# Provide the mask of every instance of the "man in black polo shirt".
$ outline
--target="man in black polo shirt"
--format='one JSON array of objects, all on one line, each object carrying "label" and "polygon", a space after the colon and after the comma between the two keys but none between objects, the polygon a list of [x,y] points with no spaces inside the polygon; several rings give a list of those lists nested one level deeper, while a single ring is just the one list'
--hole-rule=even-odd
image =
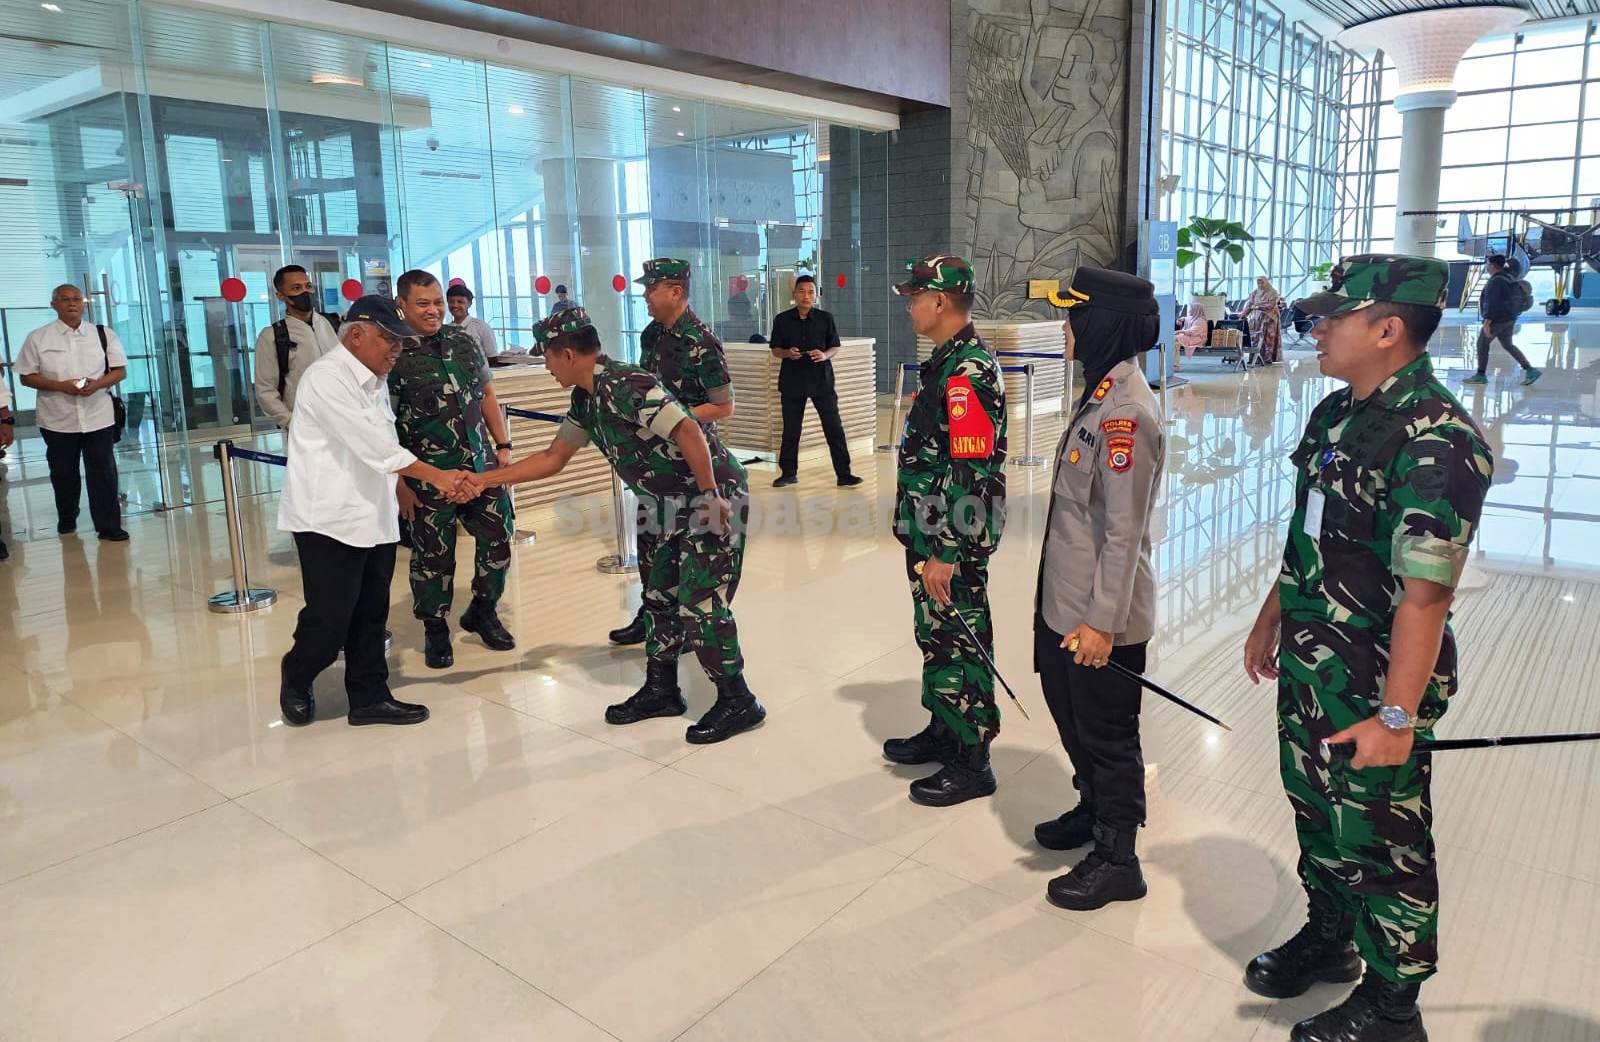
[{"label": "man in black polo shirt", "polygon": [[807,401],[814,403],[828,445],[839,487],[853,487],[863,480],[852,474],[845,433],[839,416],[831,360],[839,348],[840,340],[832,314],[815,307],[817,296],[816,282],[810,274],[797,277],[792,294],[796,307],[775,315],[770,340],[772,355],[783,360],[779,376],[783,429],[779,460],[780,474],[773,487],[782,487],[796,482],[800,433]]}]

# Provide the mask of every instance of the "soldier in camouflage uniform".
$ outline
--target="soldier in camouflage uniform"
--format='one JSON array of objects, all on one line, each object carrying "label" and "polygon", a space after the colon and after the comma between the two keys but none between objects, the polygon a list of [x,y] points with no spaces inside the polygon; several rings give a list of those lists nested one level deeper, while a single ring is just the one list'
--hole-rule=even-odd
[{"label": "soldier in camouflage uniform", "polygon": [[[1319,404],[1293,457],[1298,486],[1280,579],[1262,608],[1244,651],[1247,674],[1278,679],[1281,776],[1294,813],[1300,846],[1299,874],[1309,899],[1309,921],[1289,942],[1256,958],[1246,970],[1247,986],[1274,999],[1299,995],[1316,981],[1352,981],[1366,975],[1345,1002],[1294,1027],[1293,1042],[1420,1042],[1427,1038],[1417,1004],[1420,986],[1437,968],[1438,880],[1431,822],[1429,754],[1411,755],[1414,735],[1428,738],[1457,688],[1455,645],[1448,613],[1491,480],[1493,457],[1469,415],[1435,377],[1425,347],[1440,319],[1449,269],[1433,258],[1365,254],[1347,259],[1344,285],[1297,303],[1306,314],[1325,316],[1315,329],[1322,372],[1351,384]],[[1355,742],[1353,759],[1329,759],[1322,742]]]},{"label": "soldier in camouflage uniform", "polygon": [[[709,433],[714,433],[716,421],[730,418],[734,409],[733,391],[722,344],[688,306],[690,263],[684,259],[660,258],[644,262],[642,276],[634,281],[644,286],[646,304],[653,319],[641,335],[640,367],[654,374],[671,394]],[[611,641],[622,646],[646,641],[645,615],[650,611],[671,615],[676,611],[669,596],[651,596],[650,576],[642,571],[643,594],[639,611],[630,623],[607,634]],[[650,559],[664,520],[660,505],[641,495],[638,512],[637,555],[640,563]]]},{"label": "soldier in camouflage uniform", "polygon": [[660,505],[666,526],[641,564],[650,594],[670,600],[674,611],[647,615],[647,676],[644,685],[629,699],[606,709],[607,722],[620,725],[655,717],[682,715],[688,709],[678,684],[678,657],[689,644],[718,691],[716,703],[685,735],[694,745],[718,742],[761,724],[766,712],[748,688],[731,605],[741,574],[748,503],[747,474],[712,432],[706,432],[650,372],[600,354],[600,340],[584,308],[576,307],[552,314],[534,327],[551,373],[563,386],[573,387],[571,408],[549,447],[509,466],[480,476],[478,484],[500,484],[543,479],[560,472],[578,449],[593,442],[640,498]]},{"label": "soldier in camouflage uniform", "polygon": [[[400,443],[422,460],[441,469],[483,471],[494,461],[509,462],[511,445],[480,346],[463,327],[443,324],[444,300],[438,281],[425,271],[408,271],[397,281],[398,301],[409,323],[422,334],[420,342],[406,346],[389,377]],[[510,560],[514,518],[509,494],[503,489],[464,503],[453,503],[429,486],[406,478],[400,508],[410,518],[412,546],[410,576],[415,616],[424,622],[426,665],[440,670],[453,664],[447,618],[452,601],[458,521],[476,540],[472,603],[459,620],[463,629],[478,633],[487,647],[509,651],[515,643],[498,618],[495,607],[504,590]],[[485,426],[495,439],[491,448]]]},{"label": "soldier in camouflage uniform", "polygon": [[969,264],[959,257],[938,255],[907,264],[911,277],[895,289],[905,297],[914,329],[939,345],[921,369],[921,380],[899,447],[895,516],[896,536],[906,549],[906,566],[913,599],[915,638],[923,654],[922,701],[932,716],[928,727],[913,737],[886,741],[884,757],[899,764],[943,763],[941,770],[910,785],[910,798],[928,806],[951,806],[996,791],[988,750],[1000,726],[993,676],[983,656],[951,614],[958,611],[988,650],[994,645],[987,595],[987,561],[997,546],[1004,520],[1007,412],[1001,366],[970,323],[973,277]]}]

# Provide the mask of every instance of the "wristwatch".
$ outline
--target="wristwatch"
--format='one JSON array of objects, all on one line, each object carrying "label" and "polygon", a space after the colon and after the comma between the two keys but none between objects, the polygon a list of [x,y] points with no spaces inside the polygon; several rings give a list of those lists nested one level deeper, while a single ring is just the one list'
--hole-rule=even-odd
[{"label": "wristwatch", "polygon": [[0,424],[14,426],[16,422],[15,417],[9,416],[0,419]]},{"label": "wristwatch", "polygon": [[1416,721],[1403,707],[1388,705],[1382,705],[1377,712],[1378,721],[1387,729],[1396,732],[1410,731],[1414,729]]},{"label": "wristwatch", "polygon": [[514,447],[510,441],[504,442],[496,443],[495,447],[497,451],[502,450],[510,450]]}]

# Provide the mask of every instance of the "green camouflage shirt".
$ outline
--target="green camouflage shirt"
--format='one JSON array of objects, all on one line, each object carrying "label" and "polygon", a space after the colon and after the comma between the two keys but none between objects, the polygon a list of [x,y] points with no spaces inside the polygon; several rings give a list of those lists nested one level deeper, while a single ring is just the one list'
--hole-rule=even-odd
[{"label": "green camouflage shirt", "polygon": [[488,367],[476,339],[461,327],[448,325],[432,336],[423,338],[415,347],[404,347],[388,378],[400,444],[425,462],[442,469],[469,469],[482,472],[488,463],[488,443],[483,426],[482,400],[489,385]]},{"label": "green camouflage shirt", "polygon": [[[1316,407],[1292,459],[1297,471],[1296,508],[1290,525],[1279,584],[1280,603],[1285,621],[1331,623],[1371,632],[1386,640],[1407,578],[1418,578],[1454,588],[1461,577],[1491,479],[1493,458],[1480,431],[1461,405],[1436,379],[1426,353],[1393,375],[1369,398],[1356,402],[1349,387],[1332,394]],[[1318,526],[1315,494],[1320,494],[1322,515]]]},{"label": "green camouflage shirt", "polygon": [[946,561],[987,557],[996,549],[1003,527],[1006,489],[1005,472],[1007,416],[1003,378],[998,361],[970,324],[940,347],[921,368],[921,383],[907,418],[899,450],[895,512],[897,539],[916,553]]},{"label": "green camouflage shirt", "polygon": [[670,329],[657,321],[652,321],[641,334],[640,366],[659,377],[671,394],[689,410],[708,403],[722,404],[732,400],[731,380],[722,344],[712,331],[687,307]]},{"label": "green camouflage shirt", "polygon": [[[573,388],[570,409],[556,436],[580,448],[592,441],[611,462],[621,477],[640,496],[656,500],[691,499],[700,493],[691,470],[672,436],[675,427],[689,415],[653,374],[640,367],[618,362],[601,355],[595,367],[593,392]],[[705,433],[719,492],[728,499],[746,489],[746,473],[713,433]]]}]

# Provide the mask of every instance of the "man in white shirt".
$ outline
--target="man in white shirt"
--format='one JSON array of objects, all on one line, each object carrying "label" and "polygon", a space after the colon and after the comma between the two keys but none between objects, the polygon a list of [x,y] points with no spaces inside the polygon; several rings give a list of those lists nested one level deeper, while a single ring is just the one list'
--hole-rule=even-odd
[{"label": "man in white shirt", "polygon": [[301,379],[287,447],[288,464],[279,510],[278,529],[293,533],[301,567],[305,604],[299,615],[291,647],[281,664],[280,706],[285,723],[295,727],[310,723],[315,714],[312,684],[344,649],[350,724],[414,724],[428,719],[427,707],[396,701],[388,689],[384,639],[398,534],[396,475],[415,478],[450,494],[461,478],[423,462],[399,444],[386,380],[405,340],[417,337],[390,299],[373,295],[354,302],[340,331],[341,344],[306,370]]},{"label": "man in white shirt", "polygon": [[316,310],[315,285],[304,267],[290,264],[279,269],[272,278],[276,296],[285,305],[285,317],[261,330],[255,344],[254,387],[261,410],[283,429],[288,429],[299,380],[312,363],[340,345],[335,325]]},{"label": "man in white shirt", "polygon": [[[8,390],[3,384],[3,372],[0,372],[0,457],[3,457],[4,451],[10,447],[14,441],[15,421],[11,408],[12,399]],[[9,558],[9,552],[4,540],[0,538],[0,562]]]},{"label": "man in white shirt", "polygon": [[474,299],[472,292],[464,284],[451,285],[446,294],[446,304],[454,322],[474,337],[486,359],[492,359],[500,353],[493,329],[482,319],[469,313]]},{"label": "man in white shirt", "polygon": [[51,304],[59,319],[27,335],[14,367],[23,384],[37,390],[36,418],[46,446],[46,459],[58,513],[58,534],[75,532],[81,497],[80,458],[87,485],[91,517],[101,540],[121,542],[130,538],[122,528],[115,454],[115,414],[110,387],[125,379],[127,360],[118,336],[111,328],[84,322],[85,300],[78,287],[66,283],[53,290]]}]

